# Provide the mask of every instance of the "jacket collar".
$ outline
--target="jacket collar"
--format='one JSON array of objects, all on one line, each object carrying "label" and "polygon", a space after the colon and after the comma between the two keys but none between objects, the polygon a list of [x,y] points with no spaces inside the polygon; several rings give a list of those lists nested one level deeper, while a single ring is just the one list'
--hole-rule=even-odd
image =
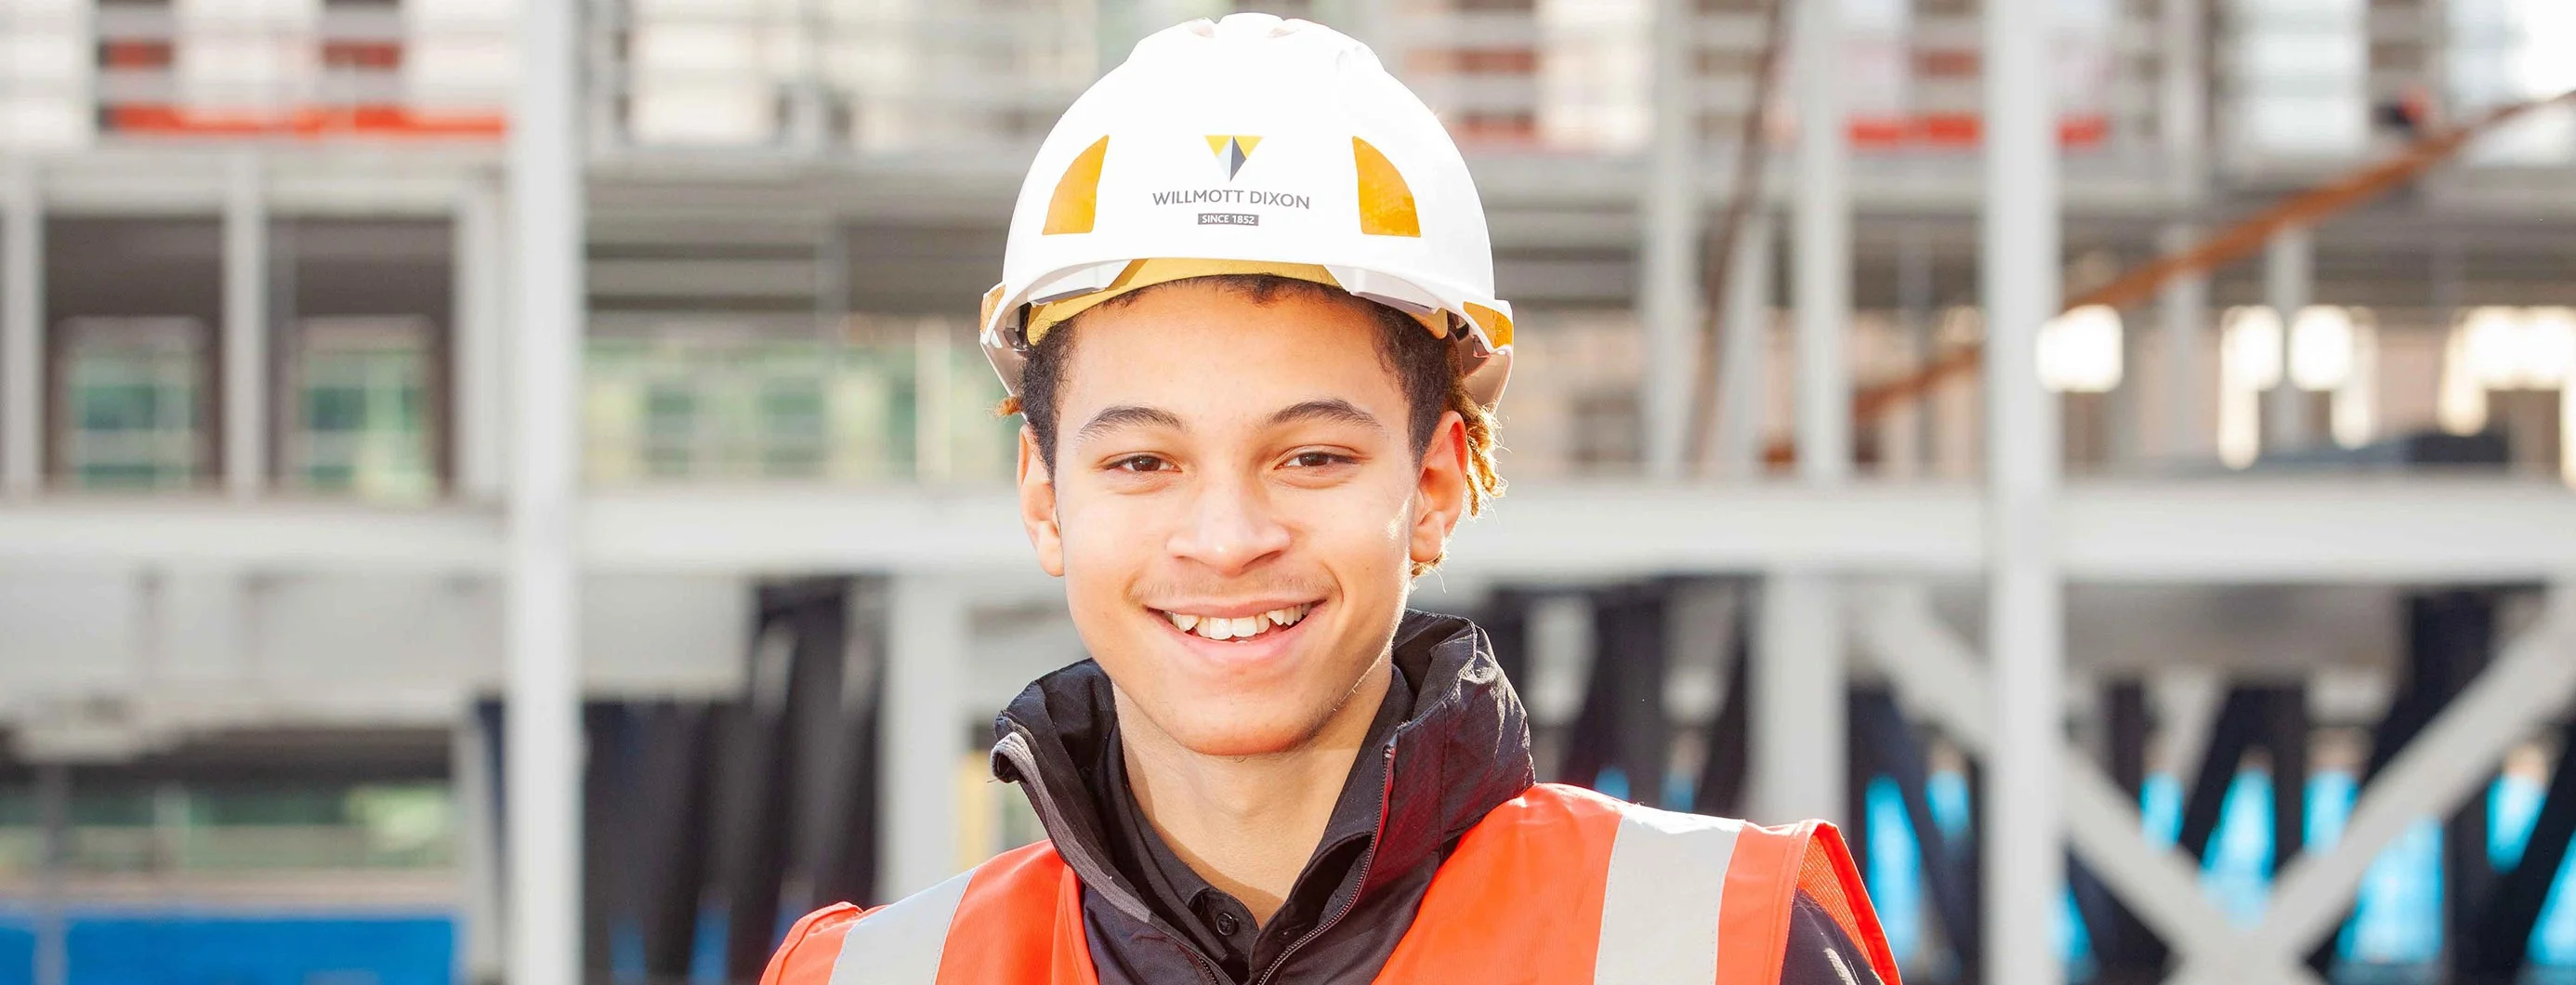
[{"label": "jacket collar", "polygon": [[[1360,898],[1426,865],[1437,866],[1447,846],[1496,806],[1526,791],[1536,780],[1524,708],[1495,660],[1487,636],[1465,618],[1407,611],[1391,644],[1396,665],[1414,685],[1413,706],[1384,749],[1360,753],[1386,755],[1392,769],[1371,861]],[[996,720],[991,764],[996,778],[1022,785],[1057,851],[1091,892],[1139,922],[1154,923],[1140,892],[1110,866],[1106,830],[1096,812],[1093,785],[1103,781],[1092,768],[1115,723],[1110,681],[1095,662],[1087,660],[1048,674],[1027,687]]]}]

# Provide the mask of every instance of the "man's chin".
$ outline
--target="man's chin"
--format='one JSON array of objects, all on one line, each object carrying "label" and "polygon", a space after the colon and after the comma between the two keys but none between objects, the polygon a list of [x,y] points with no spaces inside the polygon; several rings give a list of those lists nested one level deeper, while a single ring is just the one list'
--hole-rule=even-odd
[{"label": "man's chin", "polygon": [[1247,720],[1242,716],[1223,718],[1201,715],[1202,720],[1183,724],[1172,735],[1177,744],[1195,754],[1209,757],[1238,758],[1271,755],[1293,751],[1311,740],[1316,730],[1310,722],[1283,720]]}]

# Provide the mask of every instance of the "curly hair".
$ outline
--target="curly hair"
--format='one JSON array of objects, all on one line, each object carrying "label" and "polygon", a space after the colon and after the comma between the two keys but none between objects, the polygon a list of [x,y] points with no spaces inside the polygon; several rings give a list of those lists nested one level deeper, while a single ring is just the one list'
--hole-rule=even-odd
[{"label": "curly hair", "polygon": [[[1417,458],[1426,452],[1444,410],[1457,412],[1463,421],[1468,470],[1466,497],[1467,514],[1476,515],[1504,489],[1495,467],[1496,423],[1494,415],[1467,392],[1455,345],[1449,339],[1435,338],[1412,315],[1324,284],[1269,274],[1237,274],[1196,278],[1168,283],[1212,283],[1264,306],[1291,295],[1365,307],[1379,329],[1378,350],[1382,363],[1395,374],[1408,405],[1408,432]],[[1003,401],[999,414],[1022,416],[1032,433],[1042,462],[1053,471],[1061,388],[1081,321],[1093,311],[1121,306],[1166,285],[1151,286],[1110,299],[1049,331],[1030,351],[1023,370],[1019,397]],[[1438,565],[1437,560],[1412,566],[1416,577]]]}]

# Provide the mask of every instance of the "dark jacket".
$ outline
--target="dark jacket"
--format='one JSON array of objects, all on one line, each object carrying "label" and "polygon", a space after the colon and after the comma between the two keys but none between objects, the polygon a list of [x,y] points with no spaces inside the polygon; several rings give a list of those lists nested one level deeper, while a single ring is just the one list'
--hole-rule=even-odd
[{"label": "dark jacket", "polygon": [[[1109,680],[1095,662],[1081,662],[1035,681],[996,721],[995,776],[1022,784],[1060,856],[1082,881],[1086,937],[1102,984],[1198,982],[1220,985],[1288,985],[1373,979],[1408,928],[1433,875],[1462,835],[1495,807],[1533,786],[1535,773],[1524,709],[1496,663],[1484,633],[1462,618],[1408,612],[1394,637],[1395,681],[1316,850],[1271,924],[1255,931],[1243,906],[1182,865],[1137,814],[1125,780]],[[1794,911],[1782,985],[1844,985],[1856,973],[1859,985],[1874,985],[1869,962],[1833,921],[1802,896]]]}]

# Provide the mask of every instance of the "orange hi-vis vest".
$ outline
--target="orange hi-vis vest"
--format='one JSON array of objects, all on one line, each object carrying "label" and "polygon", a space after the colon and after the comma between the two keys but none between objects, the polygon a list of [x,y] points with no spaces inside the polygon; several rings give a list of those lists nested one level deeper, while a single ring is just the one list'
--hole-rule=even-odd
[{"label": "orange hi-vis vest", "polygon": [[[1865,952],[1881,983],[1899,985],[1897,970],[1840,834],[1820,821],[1774,828],[1641,807],[1578,788],[1543,783],[1486,813],[1439,866],[1407,931],[1375,980],[1384,983],[1492,983],[1638,985],[1708,982],[1730,985],[1778,985],[1794,901],[1803,891]],[[1081,883],[1048,843],[1041,842],[1003,854],[964,874],[892,905],[864,911],[842,903],[798,921],[764,973],[764,985],[1098,985],[1083,922]]]}]

